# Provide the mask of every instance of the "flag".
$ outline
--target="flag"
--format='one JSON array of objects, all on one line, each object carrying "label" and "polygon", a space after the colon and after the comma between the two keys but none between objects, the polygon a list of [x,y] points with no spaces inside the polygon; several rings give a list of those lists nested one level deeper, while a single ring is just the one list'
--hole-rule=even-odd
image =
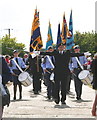
[{"label": "flag", "polygon": [[57,49],[57,45],[61,43],[62,43],[60,30],[60,23],[59,22],[58,27],[57,40],[56,47]]},{"label": "flag", "polygon": [[31,37],[30,44],[30,52],[33,52],[33,50],[40,50],[42,48],[43,44],[40,31],[40,27],[39,24],[40,26],[39,21],[39,12],[37,12],[37,7],[35,10],[34,19],[32,23]]},{"label": "flag", "polygon": [[48,32],[47,37],[48,35],[46,43],[46,51],[48,47],[53,45],[53,40],[51,27],[50,21],[49,20]]},{"label": "flag", "polygon": [[61,37],[62,39],[62,43],[65,44],[66,42],[68,30],[67,24],[65,16],[65,12],[63,16],[62,31]]},{"label": "flag", "polygon": [[73,25],[72,14],[72,10],[71,10],[69,24],[69,29],[66,43],[66,49],[68,50],[72,49],[72,48],[75,44],[74,45],[74,40],[73,29]]}]

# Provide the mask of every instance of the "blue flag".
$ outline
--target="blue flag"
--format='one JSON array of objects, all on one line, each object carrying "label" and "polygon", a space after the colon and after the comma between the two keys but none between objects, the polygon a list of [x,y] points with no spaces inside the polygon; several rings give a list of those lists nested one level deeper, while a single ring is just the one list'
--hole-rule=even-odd
[{"label": "blue flag", "polygon": [[48,47],[53,45],[53,39],[52,34],[51,25],[49,21],[48,32],[48,37],[46,43],[46,51]]},{"label": "blue flag", "polygon": [[34,19],[32,25],[31,35],[30,46],[30,52],[33,52],[33,50],[40,50],[42,48],[43,44],[40,31],[39,22],[39,11],[38,13],[36,8],[35,10]]},{"label": "blue flag", "polygon": [[59,22],[58,27],[57,40],[56,47],[57,49],[57,45],[61,43],[62,43],[60,30],[60,23]]},{"label": "blue flag", "polygon": [[62,37],[62,43],[65,44],[66,43],[68,30],[67,24],[65,16],[65,12],[63,15],[63,17],[62,30],[61,39]]},{"label": "blue flag", "polygon": [[72,14],[72,10],[71,10],[69,24],[69,29],[67,38],[66,43],[66,49],[68,50],[72,49],[72,48],[75,44],[74,45],[74,40],[73,29],[73,25]]}]

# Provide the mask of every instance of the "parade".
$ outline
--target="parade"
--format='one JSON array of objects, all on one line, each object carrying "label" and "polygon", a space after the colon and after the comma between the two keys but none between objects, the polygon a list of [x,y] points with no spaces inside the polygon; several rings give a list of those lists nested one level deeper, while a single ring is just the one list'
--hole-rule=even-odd
[{"label": "parade", "polygon": [[[88,49],[92,46],[86,48],[82,47],[87,43],[81,43],[75,40],[81,38],[81,37],[85,38],[84,34],[87,36],[88,33],[83,33],[83,36],[76,32],[76,35],[74,35],[73,28],[73,12],[71,9],[68,25],[66,19],[65,12],[63,13],[62,24],[58,23],[57,39],[55,44],[54,42],[52,32],[51,22],[49,19],[48,28],[47,39],[45,49],[44,46],[44,41],[42,37],[40,26],[40,12],[36,6],[34,12],[34,17],[32,22],[31,33],[30,39],[28,43],[29,45],[29,49],[30,50],[26,51],[22,48],[25,46],[21,43],[20,48],[18,43],[15,44],[15,40],[13,46],[8,45],[8,46],[3,43],[4,39],[9,39],[7,40],[12,41],[9,33],[9,36],[2,37],[1,42],[2,40],[2,52],[0,52],[0,65],[1,69],[0,74],[0,120],[14,120],[14,118],[18,119],[18,118],[22,119],[45,118],[63,118],[67,120],[67,118],[71,120],[77,120],[75,119],[82,120],[92,120],[97,115],[96,111],[97,103],[97,73],[96,75],[97,69],[97,53],[95,44],[92,41],[93,49]],[[4,46],[6,50],[4,54]],[[13,49],[16,44],[15,48],[17,49]],[[92,32],[93,36],[95,34]]]}]

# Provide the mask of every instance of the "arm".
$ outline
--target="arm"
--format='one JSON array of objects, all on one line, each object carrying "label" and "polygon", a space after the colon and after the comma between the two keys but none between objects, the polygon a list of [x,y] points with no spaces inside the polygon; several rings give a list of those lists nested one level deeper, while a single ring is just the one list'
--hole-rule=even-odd
[{"label": "arm", "polygon": [[45,55],[54,56],[56,53],[55,49],[53,52],[40,52],[40,55]]},{"label": "arm", "polygon": [[96,94],[94,102],[92,108],[92,115],[95,116],[96,116],[96,112],[97,100],[97,94]]},{"label": "arm", "polygon": [[70,53],[71,58],[72,57],[75,57],[84,56],[84,53]]}]

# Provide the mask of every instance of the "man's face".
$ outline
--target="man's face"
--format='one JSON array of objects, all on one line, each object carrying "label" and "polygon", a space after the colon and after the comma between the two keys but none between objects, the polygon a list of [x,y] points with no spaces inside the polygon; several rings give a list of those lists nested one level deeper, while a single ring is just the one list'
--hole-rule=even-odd
[{"label": "man's face", "polygon": [[55,50],[53,49],[50,49],[46,51],[50,52],[53,52]]},{"label": "man's face", "polygon": [[18,57],[19,53],[17,52],[15,52],[14,55],[14,57]]},{"label": "man's face", "polygon": [[76,49],[74,49],[75,54],[76,53],[79,53],[80,51],[80,49],[78,48]]},{"label": "man's face", "polygon": [[59,51],[63,51],[66,47],[64,45],[60,45],[58,48]]}]

